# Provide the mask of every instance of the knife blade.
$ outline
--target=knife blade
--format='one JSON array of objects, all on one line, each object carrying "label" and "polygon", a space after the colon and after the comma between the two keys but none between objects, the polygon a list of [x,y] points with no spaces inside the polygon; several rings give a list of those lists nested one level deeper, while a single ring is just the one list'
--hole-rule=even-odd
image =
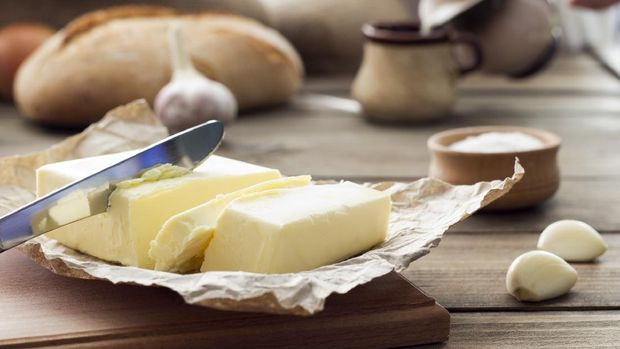
[{"label": "knife blade", "polygon": [[[169,163],[177,165],[195,167],[208,158],[217,148],[221,142],[224,132],[223,123],[213,120],[178,133],[143,149],[135,154],[89,176],[69,184],[20,208],[0,218],[0,253],[57,227],[74,222],[107,210],[109,196],[114,189],[115,183],[131,178],[143,170],[161,164]],[[64,211],[64,221],[50,223],[50,212]],[[69,203],[78,201],[79,209],[75,209],[76,205]],[[88,206],[79,206],[80,202]]]}]

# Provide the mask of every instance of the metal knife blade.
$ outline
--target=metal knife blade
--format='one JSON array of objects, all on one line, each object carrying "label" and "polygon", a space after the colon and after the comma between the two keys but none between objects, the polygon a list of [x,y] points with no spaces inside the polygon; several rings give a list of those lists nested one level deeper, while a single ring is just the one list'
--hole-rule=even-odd
[{"label": "metal knife blade", "polygon": [[[73,182],[0,218],[0,252],[7,250],[39,235],[63,225],[103,212],[107,209],[108,198],[114,187],[115,183],[132,177],[142,170],[160,164],[170,163],[178,165],[185,165],[196,166],[202,162],[217,149],[224,135],[223,123],[212,120],[171,136],[140,151],[135,154],[83,179]],[[86,207],[81,206],[79,210],[74,209],[64,215],[65,221],[47,225],[46,219],[49,218],[50,209],[60,209],[76,206],[72,205],[62,207],[62,204],[72,200],[81,200],[92,203]]]}]

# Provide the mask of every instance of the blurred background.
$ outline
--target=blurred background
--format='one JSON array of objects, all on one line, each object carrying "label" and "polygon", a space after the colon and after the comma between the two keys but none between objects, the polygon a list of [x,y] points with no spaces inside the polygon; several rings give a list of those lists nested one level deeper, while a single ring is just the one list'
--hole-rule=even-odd
[{"label": "blurred background", "polygon": [[[470,71],[509,80],[527,79],[543,71],[555,57],[585,53],[595,58],[613,74],[620,72],[618,36],[618,11],[613,0],[386,0],[381,2],[369,0],[312,1],[288,0],[247,0],[141,1],[142,9],[119,10],[119,6],[137,5],[130,1],[21,0],[0,2],[0,95],[6,114],[23,116],[46,128],[81,128],[100,118],[111,108],[142,97],[154,105],[156,97],[173,75],[168,34],[164,29],[153,30],[132,22],[126,28],[117,23],[177,16],[168,11],[196,14],[195,21],[203,21],[207,27],[192,27],[182,34],[189,46],[187,54],[200,74],[230,90],[237,104],[227,110],[182,122],[184,116],[169,116],[162,106],[156,113],[174,131],[208,118],[225,118],[230,122],[241,114],[285,104],[295,97],[307,81],[317,77],[345,77],[353,99],[339,101],[338,107],[359,112],[371,120],[413,123],[443,118],[451,113],[455,98],[453,83],[459,74],[453,66],[459,66],[462,74]],[[243,52],[243,35],[253,36],[280,51],[291,64],[287,67],[278,66],[265,55],[255,59]],[[422,43],[441,37],[444,28],[456,59],[437,68],[441,59]],[[200,17],[205,11],[237,14],[274,29],[266,32],[231,21]],[[372,88],[382,84],[393,95],[419,96],[415,105],[387,100]],[[417,28],[371,28],[362,34],[363,24],[406,23]],[[398,66],[398,52],[409,48],[417,50],[409,56],[409,66]],[[391,75],[409,75],[419,86],[396,81]],[[469,40],[454,41],[454,33],[466,34]],[[362,65],[365,44],[368,50],[367,65]],[[242,33],[239,37],[227,36],[226,30]],[[431,28],[425,37],[419,26]],[[35,50],[37,54],[24,62]],[[131,58],[136,65],[126,64]],[[257,62],[247,67],[247,61]],[[415,113],[411,109],[427,110]]]},{"label": "blurred background", "polygon": [[[362,24],[369,22],[386,21],[419,20],[418,12],[419,0],[387,0],[380,3],[370,0],[345,0],[336,2],[325,0],[307,2],[295,0],[160,0],[140,1],[112,0],[90,1],[58,0],[24,0],[17,2],[0,2],[0,25],[4,26],[20,21],[37,22],[57,30],[84,13],[104,8],[130,4],[144,4],[169,7],[186,11],[218,11],[235,13],[250,17],[277,29],[289,39],[302,56],[308,73],[355,72],[361,60],[363,39],[359,32]],[[561,49],[572,52],[587,49],[595,51],[598,55],[614,46],[618,12],[613,6],[614,0],[524,0],[520,1],[502,0],[471,1],[467,0],[437,1],[431,2],[451,6],[458,2],[462,4],[449,21],[470,28],[475,25],[480,32],[494,29],[501,32],[493,34],[511,40],[511,46],[519,46],[526,41],[533,46],[545,44],[547,32],[538,32],[543,28],[556,27],[562,31]],[[492,50],[497,43],[488,43],[488,49]],[[506,55],[516,53],[506,51]],[[540,47],[531,47],[534,51]],[[500,18],[493,19],[484,16]]]},{"label": "blurred background", "polygon": [[[431,1],[437,9],[443,5],[449,13],[441,24],[449,23],[460,29],[475,32],[482,42],[486,60],[482,70],[490,73],[519,75],[544,65],[540,57],[549,58],[545,52],[551,44],[552,36],[562,38],[559,50],[570,52],[589,50],[615,70],[618,64],[611,53],[615,51],[618,12],[612,5],[615,1],[524,0],[520,1],[502,0],[473,1],[469,0]],[[308,74],[354,73],[361,63],[363,40],[360,29],[365,22],[419,20],[419,0],[389,0],[378,2],[370,0],[344,0],[336,2],[325,0],[306,2],[295,0],[206,0],[178,1],[150,0],[137,3],[158,6],[165,6],[185,11],[213,11],[230,12],[253,18],[280,31],[300,53]],[[32,22],[47,26],[52,30],[58,30],[80,15],[94,10],[135,3],[121,0],[84,1],[64,0],[24,0],[17,2],[0,2],[0,26],[8,26],[20,22]],[[0,41],[2,73],[3,95],[7,96],[6,85],[11,76],[6,71],[13,62],[9,62],[11,48],[4,41]],[[437,13],[442,18],[441,7]]]}]

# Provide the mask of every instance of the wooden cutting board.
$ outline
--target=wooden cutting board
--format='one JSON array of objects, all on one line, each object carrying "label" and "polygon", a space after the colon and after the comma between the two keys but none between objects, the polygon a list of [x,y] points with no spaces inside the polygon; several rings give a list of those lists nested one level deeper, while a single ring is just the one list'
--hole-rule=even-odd
[{"label": "wooden cutting board", "polygon": [[314,347],[329,348],[395,347],[445,341],[449,332],[449,315],[447,311],[398,274],[393,273],[357,288],[345,295],[330,296],[323,312],[307,317],[225,312],[184,304],[180,296],[166,289],[114,284],[102,281],[80,280],[58,276],[37,265],[17,251],[10,251],[0,255],[0,347],[35,347],[50,346],[102,348],[120,347],[125,348],[147,347],[186,348],[192,347],[211,348],[241,347],[286,348]]}]

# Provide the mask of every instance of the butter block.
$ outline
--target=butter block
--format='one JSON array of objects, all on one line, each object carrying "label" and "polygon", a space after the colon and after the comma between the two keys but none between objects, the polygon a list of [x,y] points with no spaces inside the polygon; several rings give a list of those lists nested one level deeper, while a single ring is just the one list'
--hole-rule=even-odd
[{"label": "butter block", "polygon": [[312,185],[287,189],[277,189],[240,197],[229,204],[218,219],[213,236],[206,250],[201,271],[242,271],[262,273],[282,273],[303,271],[340,261],[366,250],[383,241],[386,236],[391,208],[391,201],[388,194],[349,182],[330,185]]},{"label": "butter block", "polygon": [[155,262],[155,270],[183,273],[197,270],[201,267],[205,250],[210,242],[217,220],[221,214],[232,201],[246,195],[279,188],[287,188],[308,185],[311,181],[311,176],[297,176],[295,177],[286,177],[263,182],[254,185],[228,194],[221,195],[203,204],[178,214],[167,220],[151,244],[149,255]]},{"label": "butter block", "polygon": [[[154,262],[148,255],[149,245],[167,219],[176,214],[203,203],[220,194],[228,193],[264,181],[282,177],[279,171],[213,155],[189,174],[179,177],[145,182],[124,188],[118,188],[110,195],[108,212],[86,218],[51,231],[48,236],[69,247],[108,261],[150,269],[154,268]],[[94,157],[80,160],[73,160],[71,164],[59,163],[46,166],[37,172],[41,193],[52,190],[95,172],[103,167],[101,157]]]}]

